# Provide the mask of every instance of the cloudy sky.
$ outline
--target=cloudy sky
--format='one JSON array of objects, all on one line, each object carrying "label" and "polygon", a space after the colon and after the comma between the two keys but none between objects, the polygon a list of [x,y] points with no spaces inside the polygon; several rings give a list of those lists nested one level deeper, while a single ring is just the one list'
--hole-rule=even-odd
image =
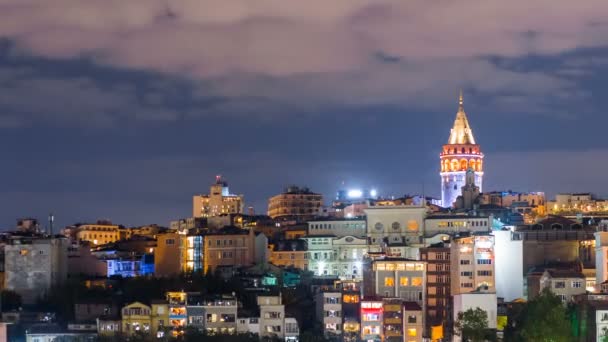
[{"label": "cloudy sky", "polygon": [[466,110],[476,137],[487,157],[484,190],[544,191],[550,196],[558,192],[589,191],[608,197],[608,141],[606,137],[608,98],[608,3],[604,0],[568,1],[542,0],[491,1],[339,0],[328,1],[226,0],[0,0],[0,225],[12,228],[17,217],[32,216],[42,219],[52,211],[60,225],[103,218],[130,225],[160,222],[191,215],[191,194],[207,191],[216,173],[226,176],[233,192],[244,194],[248,204],[264,212],[267,198],[291,183],[307,185],[329,197],[344,183],[349,186],[374,186],[384,195],[424,192],[439,196],[438,153],[446,141],[456,112],[458,90],[464,89]]}]

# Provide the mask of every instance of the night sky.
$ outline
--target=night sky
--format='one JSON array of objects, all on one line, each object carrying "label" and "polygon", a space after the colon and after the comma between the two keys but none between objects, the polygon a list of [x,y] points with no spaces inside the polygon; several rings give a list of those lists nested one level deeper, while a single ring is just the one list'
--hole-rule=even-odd
[{"label": "night sky", "polygon": [[224,175],[234,193],[244,194],[247,205],[253,205],[258,213],[265,212],[267,198],[293,183],[308,186],[330,198],[341,186],[376,187],[381,195],[417,193],[439,196],[440,187],[438,154],[448,137],[456,112],[459,89],[464,91],[465,109],[477,140],[486,156],[484,190],[545,191],[550,198],[557,192],[591,192],[608,197],[608,2],[604,0],[568,1],[423,1],[339,0],[327,1],[241,0],[143,1],[131,0],[1,0],[0,11],[0,227],[13,228],[18,217],[36,217],[44,221],[49,211],[55,213],[58,226],[105,218],[124,225],[167,224],[170,220],[191,215],[191,195],[207,191],[216,174]]}]

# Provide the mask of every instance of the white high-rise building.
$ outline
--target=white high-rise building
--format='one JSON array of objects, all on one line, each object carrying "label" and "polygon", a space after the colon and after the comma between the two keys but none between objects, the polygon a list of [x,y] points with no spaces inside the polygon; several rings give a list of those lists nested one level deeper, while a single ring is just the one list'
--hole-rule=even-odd
[{"label": "white high-rise building", "polygon": [[213,217],[225,214],[238,214],[243,213],[244,205],[243,195],[238,195],[230,194],[227,182],[224,181],[220,176],[216,176],[216,182],[211,185],[209,195],[197,195],[193,196],[193,218],[206,217]]}]

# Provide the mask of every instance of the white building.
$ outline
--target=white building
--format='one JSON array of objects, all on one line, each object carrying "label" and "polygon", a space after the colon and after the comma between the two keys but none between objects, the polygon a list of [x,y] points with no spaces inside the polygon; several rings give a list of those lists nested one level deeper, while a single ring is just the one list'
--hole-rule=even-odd
[{"label": "white building", "polygon": [[602,221],[603,225],[600,224],[601,231],[594,233],[595,238],[596,258],[596,286],[598,287],[604,282],[608,279],[608,230],[608,226],[605,221]]},{"label": "white building", "polygon": [[313,272],[317,276],[337,276],[341,279],[362,279],[362,264],[363,258],[368,252],[367,240],[364,238],[360,238],[352,236],[336,237],[332,235],[320,235],[318,236],[309,236],[301,238],[307,242],[308,248],[307,254],[308,260],[308,269]]},{"label": "white building", "polygon": [[371,207],[365,210],[367,218],[367,236],[370,242],[370,252],[380,252],[387,245],[415,243],[419,243],[424,230],[424,222],[427,212],[426,207],[416,206],[388,206],[384,207]]},{"label": "white building", "polygon": [[[496,329],[497,325],[497,297],[495,292],[477,291],[458,294],[453,296],[453,318],[455,323],[458,318],[458,313],[468,311],[466,310],[479,308],[486,312],[488,317],[488,328],[492,329]],[[461,336],[455,336],[454,341],[461,341]]]},{"label": "white building", "polygon": [[336,219],[334,220],[316,220],[308,221],[308,235],[334,235],[338,237],[348,236],[363,237],[366,235],[366,221],[363,219]]},{"label": "white building", "polygon": [[462,215],[437,215],[433,216],[430,216],[425,219],[424,234],[425,237],[433,236],[437,234],[451,234],[465,232],[489,232],[491,228],[493,217],[473,217]]},{"label": "white building", "polygon": [[496,293],[497,297],[502,298],[507,302],[520,298],[524,298],[523,250],[523,241],[517,232],[513,232],[509,230],[493,231],[494,239],[494,255],[495,259],[494,268],[499,271],[495,273]]}]

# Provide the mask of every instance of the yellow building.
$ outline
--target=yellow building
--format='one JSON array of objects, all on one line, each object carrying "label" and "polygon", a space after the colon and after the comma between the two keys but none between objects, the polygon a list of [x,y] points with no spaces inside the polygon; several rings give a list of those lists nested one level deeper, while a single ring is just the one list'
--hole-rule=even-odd
[{"label": "yellow building", "polygon": [[157,245],[154,252],[155,272],[155,277],[167,277],[176,275],[181,272],[181,246],[184,236],[176,233],[168,233],[166,234],[159,234],[157,238]]},{"label": "yellow building", "polygon": [[283,240],[285,241],[280,241],[270,246],[269,263],[281,267],[294,267],[303,270],[307,270],[308,268],[307,250],[305,242],[302,240]]},{"label": "yellow building", "polygon": [[137,302],[132,303],[122,308],[122,331],[125,335],[130,336],[138,332],[143,332],[143,333],[158,337],[163,337],[168,326],[169,316],[168,304],[164,301],[154,301],[150,306]]},{"label": "yellow building", "polygon": [[101,245],[114,242],[120,240],[121,238],[120,234],[121,226],[112,224],[111,222],[98,221],[97,223],[93,224],[82,224],[77,227],[76,238],[80,241],[87,241],[94,245]]}]

